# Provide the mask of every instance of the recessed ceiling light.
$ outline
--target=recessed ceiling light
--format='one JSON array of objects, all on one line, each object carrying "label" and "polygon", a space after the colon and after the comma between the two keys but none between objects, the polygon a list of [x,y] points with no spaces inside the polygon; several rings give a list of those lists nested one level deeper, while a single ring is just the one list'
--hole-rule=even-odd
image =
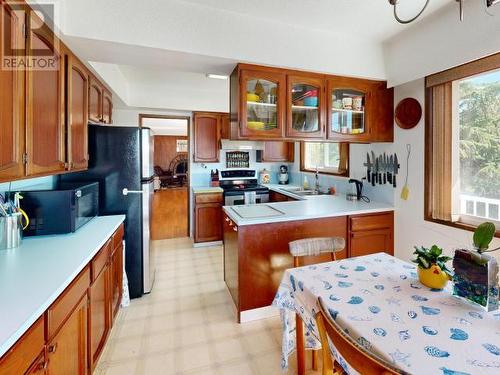
[{"label": "recessed ceiling light", "polygon": [[206,76],[209,78],[215,79],[226,80],[229,78],[227,75],[214,74],[208,73]]}]

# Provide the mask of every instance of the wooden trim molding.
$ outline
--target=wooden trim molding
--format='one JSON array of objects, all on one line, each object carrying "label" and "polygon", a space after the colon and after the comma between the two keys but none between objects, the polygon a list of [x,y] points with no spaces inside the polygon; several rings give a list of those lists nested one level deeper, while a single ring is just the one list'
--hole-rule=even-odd
[{"label": "wooden trim molding", "polygon": [[495,54],[467,63],[458,66],[426,77],[426,88],[436,86],[448,82],[464,78],[500,68],[500,52]]},{"label": "wooden trim molding", "polygon": [[[342,154],[348,159],[340,164],[346,164],[346,171],[336,173],[329,171],[318,171],[319,174],[335,176],[348,177],[349,175],[350,162],[349,161],[349,143],[338,143],[341,150],[341,158]],[[317,171],[312,169],[308,169],[305,167],[304,156],[305,151],[304,148],[304,142],[300,142],[300,172],[309,172],[314,173]],[[327,143],[332,143],[331,141]]]}]

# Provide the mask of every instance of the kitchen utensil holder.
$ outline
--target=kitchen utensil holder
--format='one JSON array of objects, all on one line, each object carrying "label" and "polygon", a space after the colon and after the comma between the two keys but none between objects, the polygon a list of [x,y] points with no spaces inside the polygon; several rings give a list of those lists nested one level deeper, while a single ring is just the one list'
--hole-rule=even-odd
[{"label": "kitchen utensil holder", "polygon": [[22,214],[18,212],[19,213],[14,213],[8,216],[0,216],[0,250],[15,248],[20,246],[22,241]]}]

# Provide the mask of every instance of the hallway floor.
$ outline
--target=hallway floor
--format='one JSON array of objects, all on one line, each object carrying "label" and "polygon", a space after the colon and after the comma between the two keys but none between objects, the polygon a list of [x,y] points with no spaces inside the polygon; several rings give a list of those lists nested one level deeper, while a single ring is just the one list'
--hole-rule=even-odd
[{"label": "hallway floor", "polygon": [[[132,300],[130,307],[121,309],[95,373],[99,375],[199,374],[276,375],[282,374],[280,367],[281,325],[279,317],[239,325],[235,321],[234,306],[223,281],[222,247],[193,248],[190,238],[155,241],[157,261],[156,278],[152,293],[140,299]],[[290,374],[295,374],[295,356],[290,361]],[[317,372],[307,372],[312,375]]]}]

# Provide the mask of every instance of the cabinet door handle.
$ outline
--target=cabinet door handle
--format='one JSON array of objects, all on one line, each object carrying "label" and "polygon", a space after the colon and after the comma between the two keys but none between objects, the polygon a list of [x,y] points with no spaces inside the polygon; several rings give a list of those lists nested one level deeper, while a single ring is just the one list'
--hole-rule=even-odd
[{"label": "cabinet door handle", "polygon": [[57,343],[53,344],[52,344],[48,346],[48,352],[51,353],[55,353],[57,349]]}]

